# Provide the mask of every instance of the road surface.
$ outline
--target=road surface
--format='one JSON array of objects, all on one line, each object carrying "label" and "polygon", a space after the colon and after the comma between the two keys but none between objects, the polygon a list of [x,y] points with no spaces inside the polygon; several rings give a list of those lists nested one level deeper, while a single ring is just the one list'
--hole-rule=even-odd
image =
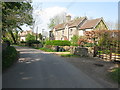
[{"label": "road surface", "polygon": [[45,53],[42,51],[26,47],[21,47],[15,46],[18,51],[20,51],[20,57],[18,61],[14,65],[4,72],[2,78],[3,83],[2,84],[3,88],[104,88],[103,85],[101,85],[97,82],[89,77],[89,75],[87,75],[78,69],[68,62],[67,62],[63,59],[66,59],[59,56],[53,54],[49,54]]}]

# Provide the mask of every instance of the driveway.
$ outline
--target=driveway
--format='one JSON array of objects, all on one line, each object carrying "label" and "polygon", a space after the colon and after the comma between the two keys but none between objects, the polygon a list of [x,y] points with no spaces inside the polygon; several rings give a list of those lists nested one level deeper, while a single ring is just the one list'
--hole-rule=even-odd
[{"label": "driveway", "polygon": [[81,71],[82,70],[78,69],[68,62],[67,63],[64,59],[66,58],[60,58],[62,57],[52,54],[45,53],[42,51],[26,47],[21,47],[15,46],[18,51],[20,51],[20,57],[18,61],[11,67],[6,71],[4,72],[2,77],[3,81],[3,88],[104,88],[104,86],[100,84]]}]

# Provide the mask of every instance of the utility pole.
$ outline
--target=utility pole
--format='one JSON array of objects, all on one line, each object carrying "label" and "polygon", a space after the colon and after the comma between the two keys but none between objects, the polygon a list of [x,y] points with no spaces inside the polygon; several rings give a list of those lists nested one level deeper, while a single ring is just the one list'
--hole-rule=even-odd
[{"label": "utility pole", "polygon": [[38,32],[38,27],[37,25],[36,34],[36,42],[37,40],[38,36],[37,38]]},{"label": "utility pole", "polygon": [[44,36],[43,35],[44,29],[42,29],[42,46],[43,44],[43,38]]}]

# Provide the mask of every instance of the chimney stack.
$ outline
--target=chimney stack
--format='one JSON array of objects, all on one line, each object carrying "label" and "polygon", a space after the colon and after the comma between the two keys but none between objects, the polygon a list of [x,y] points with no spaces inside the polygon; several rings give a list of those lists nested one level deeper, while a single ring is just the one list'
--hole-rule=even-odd
[{"label": "chimney stack", "polygon": [[66,18],[66,22],[69,22],[71,20],[71,16],[69,15],[67,15]]}]

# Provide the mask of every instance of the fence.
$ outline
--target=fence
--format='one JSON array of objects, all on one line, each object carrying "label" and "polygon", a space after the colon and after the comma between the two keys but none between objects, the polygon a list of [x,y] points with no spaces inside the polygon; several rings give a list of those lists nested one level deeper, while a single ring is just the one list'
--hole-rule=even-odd
[{"label": "fence", "polygon": [[116,46],[112,47],[114,46],[106,47],[102,46],[104,47],[94,47],[94,56],[96,56],[104,60],[109,61],[120,61],[120,47],[114,47]]}]

